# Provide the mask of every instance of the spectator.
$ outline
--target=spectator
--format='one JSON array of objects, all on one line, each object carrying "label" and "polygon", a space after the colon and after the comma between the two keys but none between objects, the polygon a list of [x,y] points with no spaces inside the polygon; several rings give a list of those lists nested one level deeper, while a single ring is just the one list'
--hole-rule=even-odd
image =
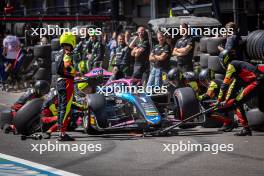
[{"label": "spectator", "polygon": [[107,45],[108,48],[110,52],[110,60],[114,55],[116,53],[114,53],[116,46],[117,48],[117,43],[116,39],[117,37],[117,33],[115,32],[113,32],[112,37],[108,44]]},{"label": "spectator", "polygon": [[127,30],[125,32],[125,44],[128,45],[130,44],[131,40],[130,41],[131,37],[131,32]]},{"label": "spectator", "polygon": [[42,37],[40,41],[40,45],[47,45],[48,44],[48,40],[47,37]]},{"label": "spectator", "polygon": [[135,62],[133,70],[133,78],[142,79],[143,73],[147,71],[149,64],[147,63],[149,63],[147,59],[149,57],[150,47],[147,34],[144,27],[139,27],[137,31],[138,38],[133,39],[135,40],[138,39],[138,41],[134,43],[133,45],[134,41],[131,42],[130,47],[132,48],[131,55],[131,56],[135,57]]},{"label": "spectator", "polygon": [[125,38],[124,34],[120,34],[119,36],[118,34],[118,45],[115,52],[116,54],[115,61],[113,63],[113,74],[110,78],[109,80],[121,79],[122,78],[126,75],[128,67],[128,57],[127,53],[128,49],[127,45],[125,43]]},{"label": "spectator", "polygon": [[15,36],[7,35],[3,41],[3,53],[2,51],[3,58],[4,70],[2,71],[4,75],[4,80],[7,79],[8,75],[12,73],[14,63],[15,63],[18,56],[21,50],[20,43],[19,39]]},{"label": "spectator", "polygon": [[166,43],[170,46],[171,50],[172,53],[173,51],[174,46],[173,48],[174,45],[173,44],[172,36],[168,35],[166,35]]},{"label": "spectator", "polygon": [[148,81],[147,86],[156,86],[161,87],[162,81],[162,72],[167,71],[169,66],[169,61],[171,53],[171,49],[169,45],[166,43],[166,39],[163,33],[162,32],[158,32],[157,35],[158,44],[154,46],[154,48],[151,53],[149,57],[149,61],[153,63],[153,67],[151,70]]},{"label": "spectator", "polygon": [[193,70],[193,65],[192,61],[193,55],[193,50],[194,46],[192,38],[187,32],[188,30],[188,24],[184,23],[180,25],[180,32],[182,36],[176,43],[176,44],[173,51],[173,55],[177,57],[177,66],[182,72],[191,71]]},{"label": "spectator", "polygon": [[90,68],[101,67],[102,67],[102,64],[104,55],[103,51],[104,51],[102,44],[98,39],[95,32],[91,36],[91,47],[92,45],[91,51],[87,56],[88,60],[87,65],[88,71],[92,69]]}]

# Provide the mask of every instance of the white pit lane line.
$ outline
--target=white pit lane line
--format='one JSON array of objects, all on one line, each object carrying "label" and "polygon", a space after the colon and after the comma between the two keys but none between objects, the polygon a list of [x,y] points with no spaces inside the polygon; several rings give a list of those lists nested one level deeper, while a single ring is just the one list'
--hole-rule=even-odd
[{"label": "white pit lane line", "polygon": [[76,174],[61,170],[51,167],[33,162],[19,158],[12,156],[0,153],[0,176],[9,175],[28,175],[26,176],[33,175],[37,175],[41,176],[48,175],[53,175],[72,176],[78,176],[80,175]]}]

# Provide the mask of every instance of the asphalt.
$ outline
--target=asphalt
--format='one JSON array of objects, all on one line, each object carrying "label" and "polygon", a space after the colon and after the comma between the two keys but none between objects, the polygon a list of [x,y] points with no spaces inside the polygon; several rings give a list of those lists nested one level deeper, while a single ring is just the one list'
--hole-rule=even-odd
[{"label": "asphalt", "polygon": [[[57,133],[49,140],[43,140],[39,141],[31,140],[21,141],[19,135],[5,134],[0,130],[0,153],[10,155],[49,166],[77,174],[83,175],[104,176],[137,176],[142,175],[161,176],[208,176],[224,176],[264,176],[264,132],[254,132],[252,137],[236,137],[232,134],[239,129],[229,133],[218,133],[215,128],[206,129],[198,127],[191,129],[180,131],[178,136],[164,137],[140,137],[130,134],[109,134],[96,136],[92,136],[78,132],[70,132],[76,138],[76,142],[67,142],[67,144],[78,144],[78,146],[93,144],[101,145],[101,151],[88,151],[84,154],[80,154],[82,151],[75,151],[65,152],[61,151],[43,152],[41,155],[40,152],[32,151],[32,145],[49,143],[56,144]],[[168,149],[172,150],[172,146],[177,146],[181,143],[188,144],[198,144],[210,146],[210,151],[204,149],[204,151],[181,151],[169,152]],[[0,92],[0,110],[1,110],[11,105],[20,94],[14,93],[8,93]],[[219,146],[224,144],[233,146],[232,151],[220,151],[216,154],[213,154],[213,146]]]}]

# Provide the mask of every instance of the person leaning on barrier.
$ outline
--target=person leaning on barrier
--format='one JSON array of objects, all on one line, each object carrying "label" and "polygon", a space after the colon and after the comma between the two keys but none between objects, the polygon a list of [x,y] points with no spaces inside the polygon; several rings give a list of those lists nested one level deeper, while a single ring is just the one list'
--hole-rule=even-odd
[{"label": "person leaning on barrier", "polygon": [[177,41],[173,50],[173,56],[176,56],[177,58],[177,67],[183,72],[189,71],[193,71],[193,65],[192,61],[193,55],[193,51],[194,45],[192,37],[188,33],[188,24],[184,23],[180,25],[180,29],[182,37]]},{"label": "person leaning on barrier", "polygon": [[166,43],[166,39],[163,33],[159,31],[157,34],[157,39],[159,43],[156,45],[154,47],[149,57],[149,61],[153,63],[153,68],[152,66],[148,81],[147,86],[156,86],[161,87],[162,83],[162,72],[167,72],[167,71],[169,67],[169,61],[171,53],[171,51],[170,46]]}]

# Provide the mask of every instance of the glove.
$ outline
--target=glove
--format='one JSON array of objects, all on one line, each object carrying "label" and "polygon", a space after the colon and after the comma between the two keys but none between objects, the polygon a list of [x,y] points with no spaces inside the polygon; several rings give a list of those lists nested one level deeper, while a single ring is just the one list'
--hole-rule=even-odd
[{"label": "glove", "polygon": [[226,101],[223,101],[219,103],[218,106],[218,107],[223,108],[226,106]]},{"label": "glove", "polygon": [[224,101],[220,102],[222,101],[218,101],[214,103],[213,102],[211,106],[218,107],[219,108],[223,108],[226,104],[226,102]]}]

